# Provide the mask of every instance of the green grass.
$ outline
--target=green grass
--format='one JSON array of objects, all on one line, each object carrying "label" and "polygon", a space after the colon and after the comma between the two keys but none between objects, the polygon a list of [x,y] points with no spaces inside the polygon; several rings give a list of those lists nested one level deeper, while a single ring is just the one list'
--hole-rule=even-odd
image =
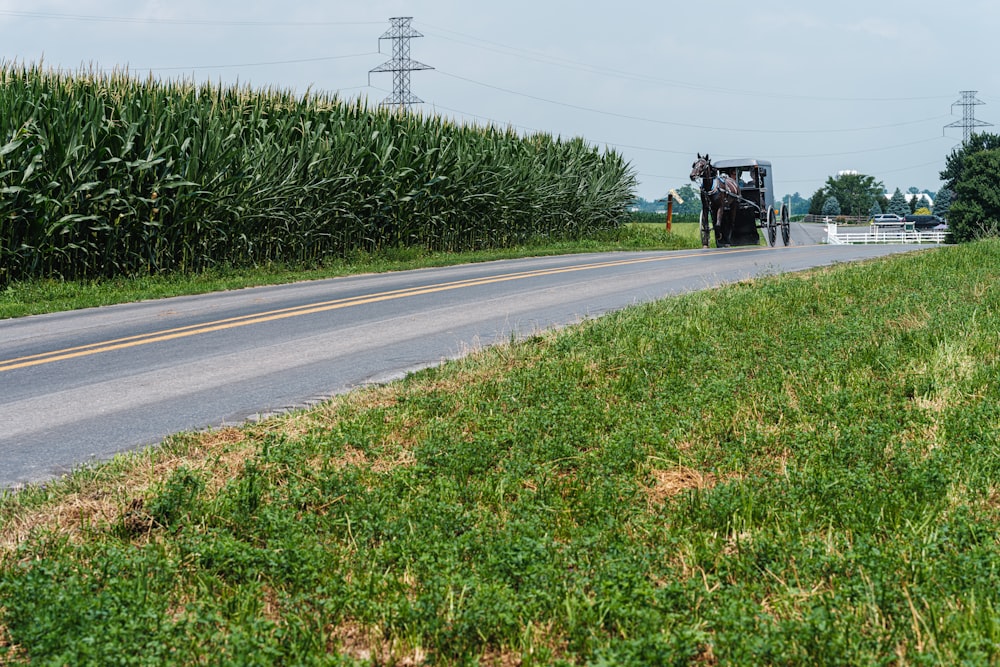
[{"label": "green grass", "polygon": [[163,448],[127,457],[44,489],[28,489],[0,504],[0,659],[41,664],[616,664],[825,665],[998,664],[1000,644],[1000,241],[987,241],[793,275],[770,277],[636,307],[568,330],[489,350],[316,408],[238,430],[177,437]]},{"label": "green grass", "polygon": [[148,276],[78,281],[54,280],[33,280],[14,283],[0,290],[0,319],[167,297],[357,274],[460,264],[521,257],[616,250],[679,249],[699,247],[695,232],[682,225],[674,227],[671,234],[666,234],[663,225],[627,225],[584,240],[556,242],[540,239],[533,243],[507,249],[459,253],[432,252],[412,247],[389,249],[371,253],[356,252],[344,260],[332,260],[314,267],[270,265],[250,269],[220,268],[194,274],[177,272]]}]

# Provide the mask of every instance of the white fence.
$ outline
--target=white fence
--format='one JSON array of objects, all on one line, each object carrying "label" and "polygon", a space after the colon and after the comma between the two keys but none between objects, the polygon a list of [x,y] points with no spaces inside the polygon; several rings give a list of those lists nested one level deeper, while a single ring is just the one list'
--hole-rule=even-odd
[{"label": "white fence", "polygon": [[827,228],[827,243],[836,245],[847,244],[911,244],[932,243],[939,244],[948,242],[949,231],[922,231],[908,230],[898,226],[894,227],[871,226],[865,231],[848,231],[838,230],[837,223],[828,223]]}]

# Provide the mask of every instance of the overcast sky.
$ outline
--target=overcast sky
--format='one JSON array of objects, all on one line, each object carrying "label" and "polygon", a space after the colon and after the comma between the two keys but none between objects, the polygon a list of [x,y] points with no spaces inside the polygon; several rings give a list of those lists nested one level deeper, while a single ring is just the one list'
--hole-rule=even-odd
[{"label": "overcast sky", "polygon": [[635,168],[640,181],[637,194],[651,200],[685,184],[697,151],[719,158],[750,157],[771,160],[777,196],[799,192],[806,198],[839,170],[855,170],[882,180],[890,194],[897,187],[937,190],[945,156],[962,140],[962,128],[943,128],[962,119],[961,90],[977,90],[976,120],[1000,124],[1000,71],[995,62],[1000,5],[996,0],[959,0],[949,3],[894,0],[672,2],[637,0],[591,3],[496,0],[284,0],[0,0],[0,57],[68,69],[128,67],[134,73],[159,77],[248,83],[256,87],[334,91],[346,98],[365,96],[374,105],[392,93],[392,74],[367,74],[391,58],[391,41],[378,42],[393,16],[413,16],[413,28],[424,35],[411,41],[411,58],[435,69],[411,73],[411,91],[425,102],[414,108],[472,122],[511,125],[523,132],[541,131],[617,148]]}]

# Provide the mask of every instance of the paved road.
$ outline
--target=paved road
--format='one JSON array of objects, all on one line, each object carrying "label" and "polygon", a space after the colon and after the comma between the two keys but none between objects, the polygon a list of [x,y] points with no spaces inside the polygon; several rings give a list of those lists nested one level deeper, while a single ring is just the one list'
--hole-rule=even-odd
[{"label": "paved road", "polygon": [[[792,245],[810,245],[824,243],[826,242],[826,225],[821,223],[812,223],[790,222],[790,239]],[[778,241],[780,244],[780,235]]]},{"label": "paved road", "polygon": [[0,489],[44,481],[84,463],[106,459],[118,452],[156,443],[175,432],[233,424],[303,405],[371,383],[383,382],[483,346],[639,303],[750,277],[915,250],[906,246],[806,246],[804,230],[792,229],[800,244],[784,248],[742,248],[668,252],[611,253],[528,259],[355,277],[243,290],[0,321]]}]

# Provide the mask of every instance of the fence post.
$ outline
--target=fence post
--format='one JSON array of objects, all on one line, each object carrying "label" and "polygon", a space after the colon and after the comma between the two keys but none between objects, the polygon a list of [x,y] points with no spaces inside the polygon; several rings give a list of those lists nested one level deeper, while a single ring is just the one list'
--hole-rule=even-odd
[{"label": "fence post", "polygon": [[667,198],[666,226],[666,232],[670,233],[672,228],[672,217],[673,195],[672,193],[668,193]]}]

